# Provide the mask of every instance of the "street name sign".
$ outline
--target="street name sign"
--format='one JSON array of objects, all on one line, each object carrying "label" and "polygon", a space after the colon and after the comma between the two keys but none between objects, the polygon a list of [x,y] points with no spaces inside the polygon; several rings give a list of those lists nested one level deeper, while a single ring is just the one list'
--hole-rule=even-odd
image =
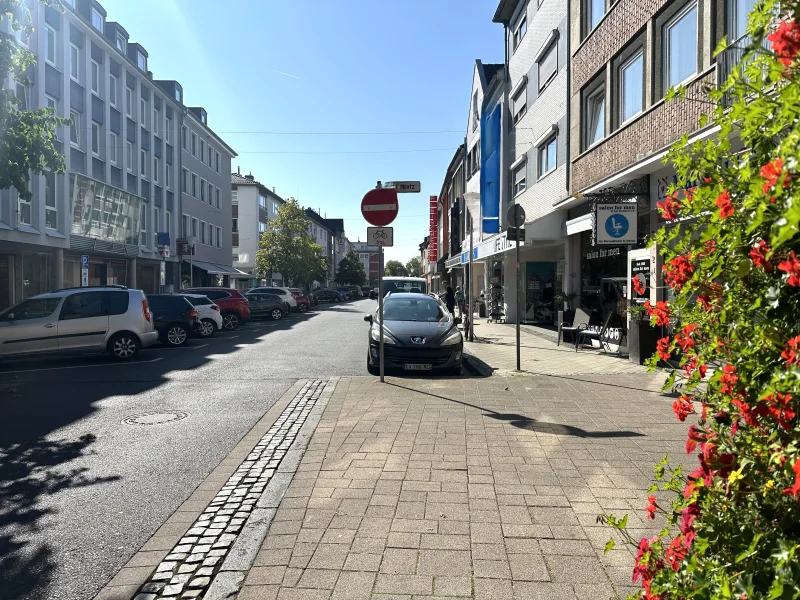
[{"label": "street name sign", "polygon": [[393,247],[393,227],[367,227],[367,233],[368,243],[381,247]]},{"label": "street name sign", "polygon": [[421,193],[421,183],[418,181],[397,181],[395,182],[388,182],[383,185],[386,187],[393,188],[399,193]]}]

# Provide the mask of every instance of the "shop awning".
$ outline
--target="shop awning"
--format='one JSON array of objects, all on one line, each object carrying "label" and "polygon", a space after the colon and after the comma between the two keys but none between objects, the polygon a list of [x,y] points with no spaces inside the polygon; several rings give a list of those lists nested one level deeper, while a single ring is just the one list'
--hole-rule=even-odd
[{"label": "shop awning", "polygon": [[212,275],[224,275],[245,276],[250,277],[249,275],[231,266],[223,265],[196,260],[192,261],[188,259],[184,258],[184,262],[194,264],[192,265],[203,270]]}]

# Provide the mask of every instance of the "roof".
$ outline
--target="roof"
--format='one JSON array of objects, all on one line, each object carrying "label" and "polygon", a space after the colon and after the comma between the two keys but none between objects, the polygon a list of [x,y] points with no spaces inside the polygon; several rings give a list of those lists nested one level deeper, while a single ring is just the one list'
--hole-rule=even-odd
[{"label": "roof", "polygon": [[483,68],[486,79],[487,87],[491,81],[505,66],[501,63],[482,63]]},{"label": "roof", "polygon": [[521,0],[500,0],[492,20],[496,23],[500,23],[507,25],[510,21],[520,1]]},{"label": "roof", "polygon": [[267,186],[256,180],[251,176],[243,176],[236,173],[231,173],[231,182],[232,186],[257,186],[260,192],[264,195],[272,196],[281,202],[285,202],[285,200],[267,187]]},{"label": "roof", "polygon": [[334,232],[344,232],[344,221],[342,218],[328,219],[324,219],[326,226],[329,229]]},{"label": "roof", "polygon": [[327,220],[317,213],[317,212],[310,208],[305,209],[306,216],[319,225],[327,229],[329,228],[326,222]]}]

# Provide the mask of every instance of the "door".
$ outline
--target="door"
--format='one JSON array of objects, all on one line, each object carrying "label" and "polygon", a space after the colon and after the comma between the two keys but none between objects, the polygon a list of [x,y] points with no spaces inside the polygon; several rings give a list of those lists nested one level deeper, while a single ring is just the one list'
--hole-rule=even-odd
[{"label": "door", "polygon": [[53,351],[58,350],[57,327],[57,310],[62,298],[33,298],[24,301],[8,310],[0,316],[0,355],[7,356],[18,354]]},{"label": "door", "polygon": [[59,318],[58,325],[59,350],[98,349],[104,344],[108,330],[109,317],[103,307],[103,291],[91,291],[72,294],[65,298]]},{"label": "door", "polygon": [[265,296],[262,294],[251,294],[246,297],[250,305],[251,314],[260,316],[264,313],[265,307]]}]

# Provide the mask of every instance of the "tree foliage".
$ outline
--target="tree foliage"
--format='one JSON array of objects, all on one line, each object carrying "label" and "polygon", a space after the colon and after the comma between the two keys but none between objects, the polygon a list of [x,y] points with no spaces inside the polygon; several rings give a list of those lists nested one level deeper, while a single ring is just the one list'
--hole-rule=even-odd
[{"label": "tree foliage", "polygon": [[421,265],[419,257],[413,257],[407,262],[405,266],[409,276],[414,277],[421,277]]},{"label": "tree foliage", "polygon": [[[627,518],[602,516],[639,547],[634,574],[647,599],[800,599],[800,299],[800,58],[800,5],[767,0],[750,15],[749,32],[752,40],[745,50],[741,65],[711,97],[717,106],[701,123],[720,126],[716,139],[689,144],[685,136],[668,155],[678,174],[678,184],[659,207],[663,216],[679,224],[660,229],[654,237],[664,257],[664,277],[674,299],[649,307],[652,324],[670,325],[674,332],[660,341],[658,354],[649,361],[653,367],[671,356],[680,359],[680,369],[671,372],[665,387],[684,391],[672,406],[679,421],[691,419],[685,451],[698,454],[698,467],[687,475],[664,460],[656,469],[657,483],[647,504],[648,517],[664,512],[668,525],[659,535],[634,542],[625,528]],[[766,39],[772,51],[761,49]]]},{"label": "tree foliage", "polygon": [[349,251],[339,263],[337,272],[335,278],[336,283],[343,285],[354,285],[363,286],[367,279],[367,275],[363,265],[358,256],[355,252]]},{"label": "tree foliage", "polygon": [[[40,174],[48,170],[58,173],[65,172],[64,156],[57,149],[56,127],[67,125],[71,121],[57,117],[54,110],[49,108],[29,110],[17,96],[16,89],[2,88],[0,92],[0,189],[15,188],[22,198],[30,199],[32,195],[29,186],[31,173]],[[31,82],[28,74],[36,63],[34,55],[11,35],[0,31],[0,79],[5,80],[9,75],[22,86],[30,86]],[[25,0],[0,0],[0,23],[7,18],[12,29],[26,39],[33,33],[31,15]],[[41,0],[43,4],[61,7],[59,0]]]},{"label": "tree foliage", "polygon": [[295,199],[291,199],[279,208],[278,216],[269,223],[268,230],[263,233],[259,241],[259,249],[256,253],[256,270],[262,277],[274,272],[280,273],[286,281],[294,285],[305,286],[316,280],[324,279],[326,268],[326,260],[321,246],[315,242],[308,230],[310,222]]},{"label": "tree foliage", "polygon": [[408,276],[408,270],[405,265],[401,262],[396,260],[391,260],[386,262],[384,268],[384,272],[385,276]]}]

